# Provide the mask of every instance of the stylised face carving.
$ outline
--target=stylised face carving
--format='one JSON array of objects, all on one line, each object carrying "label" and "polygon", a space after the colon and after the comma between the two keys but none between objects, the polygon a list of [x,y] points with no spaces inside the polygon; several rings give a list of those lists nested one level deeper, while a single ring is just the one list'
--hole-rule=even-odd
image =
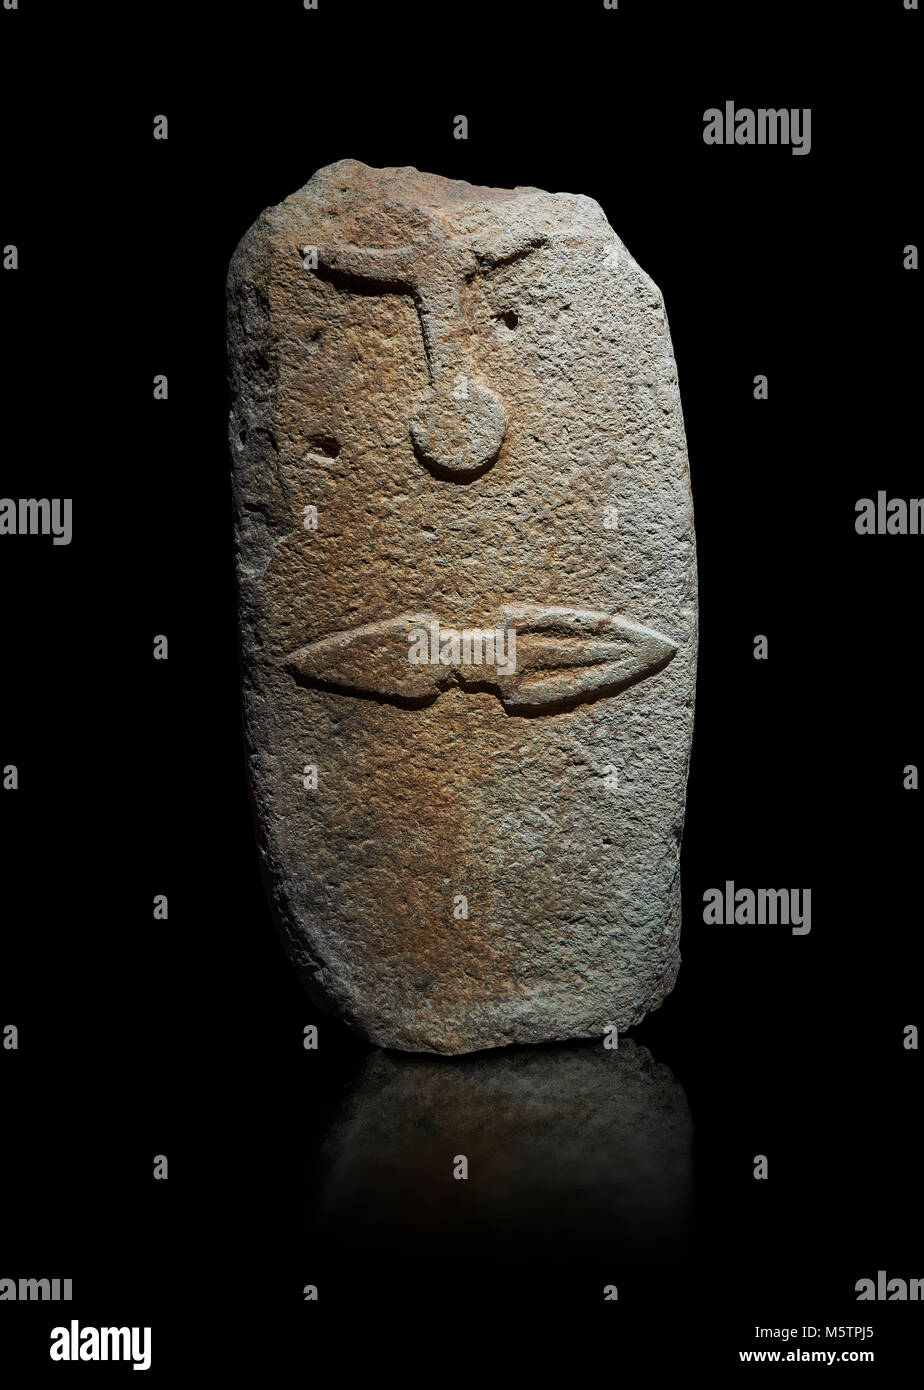
[{"label": "stylised face carving", "polygon": [[[472,332],[462,301],[462,288],[480,274],[517,260],[544,244],[546,237],[510,231],[500,244],[479,246],[477,236],[468,241],[454,239],[436,217],[424,210],[423,228],[411,243],[394,246],[353,246],[334,239],[320,249],[321,270],[348,288],[377,288],[383,293],[403,292],[412,296],[419,317],[431,390],[429,399],[410,425],[410,436],[421,460],[439,473],[468,475],[485,468],[495,461],[507,428],[504,408],[490,385],[478,380],[469,349]],[[397,199],[383,205],[369,230],[374,234],[379,223],[415,226],[421,215],[416,207],[405,200]]]},{"label": "stylised face carving", "polygon": [[[695,578],[691,511],[677,383],[660,297],[588,199],[529,190],[483,190],[407,170],[376,171],[348,162],[321,171],[303,191],[263,216],[239,248],[229,283],[245,698],[254,790],[278,912],[295,958],[318,997],[384,1044],[449,1052],[511,1041],[580,1036],[639,1017],[669,989],[677,967],[679,837],[689,745],[695,652]],[[478,631],[516,639],[516,659],[466,660]],[[413,631],[449,634],[414,663]],[[299,769],[317,766],[318,785],[306,796]],[[304,268],[303,247],[317,247],[317,270]]]}]

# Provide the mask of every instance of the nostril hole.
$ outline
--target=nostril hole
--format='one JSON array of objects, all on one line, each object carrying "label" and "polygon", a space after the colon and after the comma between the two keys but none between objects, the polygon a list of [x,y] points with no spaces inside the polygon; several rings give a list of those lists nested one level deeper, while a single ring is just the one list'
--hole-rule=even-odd
[{"label": "nostril hole", "polygon": [[310,452],[335,460],[340,454],[340,446],[338,440],[332,436],[320,435],[315,435],[308,440]]},{"label": "nostril hole", "polygon": [[513,310],[508,309],[500,313],[496,316],[499,321],[503,322],[508,329],[512,331],[517,327],[519,321],[518,316]]}]

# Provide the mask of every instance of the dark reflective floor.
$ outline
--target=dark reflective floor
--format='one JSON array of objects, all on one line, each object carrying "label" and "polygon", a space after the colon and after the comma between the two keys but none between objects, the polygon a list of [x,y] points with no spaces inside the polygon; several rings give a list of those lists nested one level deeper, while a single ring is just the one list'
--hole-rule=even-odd
[{"label": "dark reflective floor", "polygon": [[[617,1050],[605,1050],[600,1042],[506,1051],[452,1060],[374,1052],[365,1059],[324,1140],[318,1201],[312,1214],[320,1231],[336,1237],[338,1245],[431,1244],[444,1248],[514,1249],[600,1242],[634,1258],[659,1258],[682,1248],[687,1231],[691,1190],[691,1122],[685,1094],[669,1069],[631,1039],[622,1039]],[[468,1178],[455,1177],[465,1159]]]}]

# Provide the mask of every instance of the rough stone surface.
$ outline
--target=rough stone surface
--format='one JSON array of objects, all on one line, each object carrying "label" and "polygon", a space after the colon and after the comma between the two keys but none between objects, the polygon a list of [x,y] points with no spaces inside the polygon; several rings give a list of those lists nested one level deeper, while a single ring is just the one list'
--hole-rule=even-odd
[{"label": "rough stone surface", "polygon": [[[235,251],[229,277],[231,420],[245,719],[253,796],[272,902],[291,957],[316,1000],[382,1046],[451,1054],[511,1044],[587,1037],[634,1024],[668,995],[679,967],[679,855],[692,724],[696,645],[696,583],[692,509],[679,390],[662,297],[588,197],[478,187],[406,169],[377,170],[346,160],[321,170],[303,189],[262,214]],[[516,674],[445,647],[445,664],[411,664],[411,630],[427,624],[517,634]],[[305,789],[306,766],[317,766],[317,788]]]}]

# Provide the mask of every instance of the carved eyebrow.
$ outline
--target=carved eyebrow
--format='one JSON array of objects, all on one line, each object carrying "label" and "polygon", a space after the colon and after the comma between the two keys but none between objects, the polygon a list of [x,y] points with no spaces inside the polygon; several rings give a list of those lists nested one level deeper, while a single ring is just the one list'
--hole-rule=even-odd
[{"label": "carved eyebrow", "polygon": [[488,247],[483,250],[475,250],[474,254],[479,264],[476,270],[473,274],[505,267],[527,257],[548,244],[549,238],[545,235],[539,234],[528,239],[519,239],[512,243],[508,242],[496,250]]},{"label": "carved eyebrow", "polygon": [[412,290],[415,278],[416,259],[422,248],[422,243],[413,243],[391,248],[379,248],[340,243],[320,248],[319,265],[320,278],[343,284],[352,288],[357,285],[375,286],[379,292],[393,290],[406,293]]},{"label": "carved eyebrow", "polygon": [[361,272],[352,267],[348,270],[338,264],[336,268],[320,259],[315,274],[318,280],[329,283],[340,289],[359,295],[376,296],[384,294],[391,294],[416,296],[415,286],[411,279],[405,275],[389,275],[382,271]]},{"label": "carved eyebrow", "polygon": [[[367,293],[396,292],[413,293],[418,279],[419,259],[433,244],[426,239],[420,240],[391,248],[380,248],[351,244],[337,243],[321,249],[319,271],[320,277],[353,289],[364,288]],[[528,238],[514,237],[495,248],[472,249],[477,265],[463,273],[466,280],[513,264],[548,244],[549,238],[542,233]]]}]

